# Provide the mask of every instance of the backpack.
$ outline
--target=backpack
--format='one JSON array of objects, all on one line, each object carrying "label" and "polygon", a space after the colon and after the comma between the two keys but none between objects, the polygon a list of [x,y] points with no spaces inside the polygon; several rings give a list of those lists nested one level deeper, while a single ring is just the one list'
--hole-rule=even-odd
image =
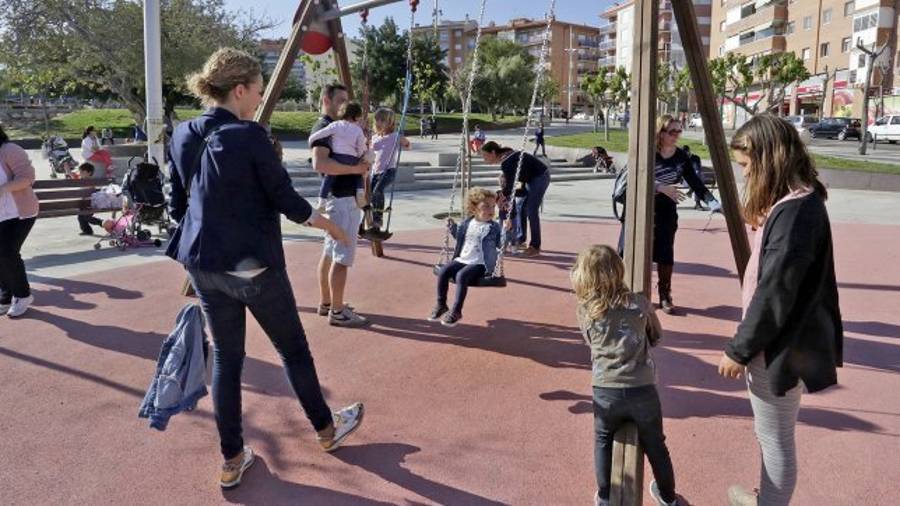
[{"label": "backpack", "polygon": [[[621,170],[617,174],[613,185],[612,196],[612,206],[614,215],[620,222],[624,222],[624,209],[626,198],[628,173],[627,164],[625,164]],[[617,204],[621,204],[622,208],[621,213],[619,210]]]}]

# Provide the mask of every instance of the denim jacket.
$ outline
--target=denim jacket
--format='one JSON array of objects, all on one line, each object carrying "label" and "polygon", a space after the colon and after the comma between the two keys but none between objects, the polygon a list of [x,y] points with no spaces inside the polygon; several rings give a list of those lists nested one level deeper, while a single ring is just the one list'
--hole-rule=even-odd
[{"label": "denim jacket", "polygon": [[150,419],[150,427],[162,431],[166,429],[170,417],[182,411],[192,411],[200,399],[208,393],[205,383],[206,369],[207,341],[204,329],[204,321],[200,305],[188,304],[181,309],[176,319],[176,327],[163,343],[154,376],[140,408],[138,417]]},{"label": "denim jacket", "polygon": [[[486,235],[482,241],[482,249],[484,256],[486,271],[485,277],[491,277],[495,269],[498,257],[498,250],[501,238],[501,229],[499,224],[495,221],[491,221],[490,232]],[[450,228],[451,233],[456,239],[456,245],[454,253],[454,258],[459,257],[462,251],[464,245],[469,224],[475,218],[469,218],[458,225],[455,222]]]}]

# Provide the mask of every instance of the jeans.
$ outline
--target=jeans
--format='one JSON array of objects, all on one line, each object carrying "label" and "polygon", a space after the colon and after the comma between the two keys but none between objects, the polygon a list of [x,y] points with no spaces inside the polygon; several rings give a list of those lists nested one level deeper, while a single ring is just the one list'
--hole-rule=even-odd
[{"label": "jeans", "polygon": [[381,173],[373,175],[372,182],[371,195],[372,215],[375,226],[380,227],[382,223],[383,213],[385,206],[385,191],[393,182],[396,176],[396,169],[392,168]]},{"label": "jeans", "polygon": [[0,303],[9,304],[13,297],[24,298],[31,296],[30,287],[27,278],[25,266],[20,254],[22,246],[29,234],[37,218],[20,219],[14,218],[0,222]]},{"label": "jeans", "polygon": [[93,233],[93,228],[92,230],[91,225],[95,225],[102,226],[103,221],[96,217],[92,214],[88,215],[78,215],[77,218],[81,232],[88,234]]},{"label": "jeans", "polygon": [[212,272],[190,269],[189,273],[207,320],[214,345],[212,389],[216,423],[220,439],[221,451],[225,459],[233,458],[241,452],[243,447],[241,416],[241,373],[245,354],[246,312],[248,308],[269,338],[280,356],[290,383],[314,429],[318,432],[333,423],[331,411],[324,400],[313,360],[297,310],[292,288],[284,268],[270,268],[250,279],[219,272]]},{"label": "jeans", "polygon": [[550,183],[550,177],[549,170],[542,175],[525,184],[526,195],[520,207],[517,199],[516,203],[517,207],[518,220],[518,224],[521,228],[521,237],[516,236],[519,243],[524,242],[526,228],[530,233],[530,237],[529,246],[535,249],[541,249],[540,209],[546,192]]},{"label": "jeans", "polygon": [[658,394],[654,385],[628,388],[613,388],[593,387],[593,401],[595,444],[594,454],[596,479],[601,500],[608,501],[610,493],[610,479],[614,433],[626,422],[634,422],[637,427],[640,441],[651,467],[662,497],[667,503],[675,500],[675,484],[673,468],[663,432],[661,408]]},{"label": "jeans", "polygon": [[457,288],[456,297],[453,305],[451,311],[461,315],[469,284],[486,274],[486,267],[482,264],[465,264],[456,261],[452,261],[443,267],[438,274],[437,301],[437,306],[445,306],[447,303],[447,296],[449,288],[450,279],[455,277]]}]

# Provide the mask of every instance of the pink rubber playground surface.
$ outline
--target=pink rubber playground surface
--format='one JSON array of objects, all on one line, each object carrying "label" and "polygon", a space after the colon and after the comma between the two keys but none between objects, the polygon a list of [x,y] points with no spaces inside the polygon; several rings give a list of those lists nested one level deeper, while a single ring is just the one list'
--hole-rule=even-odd
[{"label": "pink rubber playground surface", "polygon": [[[592,242],[614,242],[618,226],[605,222],[545,224],[545,257],[507,262],[508,288],[471,290],[463,323],[452,330],[422,320],[433,304],[434,278],[431,271],[441,239],[439,230],[398,234],[386,247],[387,259],[374,259],[362,248],[352,273],[349,300],[374,322],[368,330],[335,330],[311,312],[317,302],[314,267],[320,247],[316,242],[289,245],[288,258],[299,306],[324,387],[333,408],[357,399],[367,403],[366,422],[345,448],[331,456],[320,451],[268,341],[251,320],[244,375],[244,436],[260,457],[236,491],[222,493],[216,483],[220,459],[209,397],[204,398],[196,412],[175,416],[166,433],[153,432],[135,413],[152,374],[161,342],[185,300],[177,295],[184,273],[170,260],[67,280],[35,279],[36,307],[20,322],[0,321],[0,423],[3,463],[0,467],[0,504],[495,504],[590,505],[593,491],[589,355],[576,328],[566,274],[578,249]],[[834,225],[842,308],[846,324],[845,366],[840,372],[841,387],[804,397],[798,430],[800,474],[794,505],[895,504],[900,494],[900,269],[896,266],[900,226]],[[703,223],[684,220],[678,236],[675,299],[681,315],[661,317],[667,334],[656,354],[667,434],[680,492],[695,505],[722,505],[729,484],[755,485],[758,473],[758,455],[744,383],[721,379],[714,370],[723,345],[737,324],[740,296],[724,229],[701,232]]]}]

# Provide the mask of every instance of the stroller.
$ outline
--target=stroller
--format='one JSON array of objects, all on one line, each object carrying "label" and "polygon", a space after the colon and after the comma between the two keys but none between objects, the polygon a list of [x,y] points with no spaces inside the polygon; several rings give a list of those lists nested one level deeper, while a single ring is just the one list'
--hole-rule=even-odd
[{"label": "stroller", "polygon": [[596,146],[591,150],[595,160],[594,169],[594,173],[599,173],[616,174],[616,169],[614,160],[602,146]]},{"label": "stroller", "polygon": [[42,154],[43,158],[48,159],[51,166],[51,172],[50,177],[56,179],[61,174],[67,179],[75,178],[75,171],[78,165],[74,158],[70,155],[68,146],[65,140],[58,135],[54,135],[47,138],[42,145]]},{"label": "stroller", "polygon": [[134,157],[129,162],[129,169],[123,182],[123,194],[127,197],[130,207],[135,213],[135,229],[150,233],[142,228],[148,226],[156,226],[160,235],[169,233],[171,222],[167,208],[167,200],[163,189],[164,179],[158,164],[142,160],[136,164],[132,164]]}]

